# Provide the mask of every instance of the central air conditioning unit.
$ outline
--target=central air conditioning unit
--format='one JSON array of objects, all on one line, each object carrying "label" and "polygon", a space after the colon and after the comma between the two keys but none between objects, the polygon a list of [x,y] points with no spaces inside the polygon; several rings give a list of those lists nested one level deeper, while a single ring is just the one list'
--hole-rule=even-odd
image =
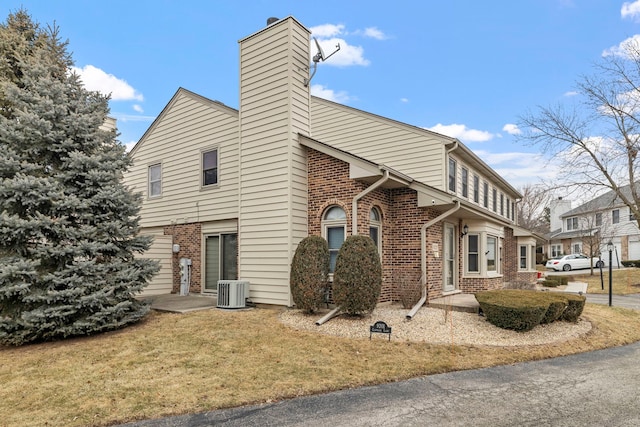
[{"label": "central air conditioning unit", "polygon": [[217,308],[246,308],[246,300],[249,296],[249,282],[240,280],[219,280],[217,283]]}]

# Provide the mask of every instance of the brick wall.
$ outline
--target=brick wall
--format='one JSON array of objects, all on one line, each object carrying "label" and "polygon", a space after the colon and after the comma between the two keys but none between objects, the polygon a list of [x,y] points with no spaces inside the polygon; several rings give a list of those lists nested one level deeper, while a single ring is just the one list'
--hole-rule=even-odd
[{"label": "brick wall", "polygon": [[504,279],[505,282],[509,282],[516,281],[518,277],[518,268],[519,258],[517,240],[513,234],[513,229],[506,227],[504,229],[503,249],[502,254],[502,263]]},{"label": "brick wall", "polygon": [[[404,189],[376,189],[362,198],[358,204],[358,233],[364,235],[369,235],[369,215],[372,207],[377,207],[382,215],[382,254],[383,286],[379,302],[393,301],[398,299],[396,280],[402,276],[417,276],[419,281],[421,268],[420,255],[420,230],[422,225],[440,213],[430,208],[418,208],[417,203],[417,194],[414,190]],[[352,199],[369,186],[349,178],[349,164],[308,148],[308,167],[309,233],[322,236],[322,215],[329,206],[337,205],[343,208],[347,216],[347,236],[351,234]],[[437,224],[427,230],[427,248],[430,249],[432,244],[437,244],[440,251],[438,259],[429,249],[427,255],[428,283],[430,298],[441,295],[442,281],[442,260],[441,248],[442,224]]]},{"label": "brick wall", "polygon": [[201,246],[202,248],[201,235],[201,223],[192,223],[190,224],[171,225],[164,227],[164,235],[173,235],[173,244],[180,244],[180,253],[173,253],[173,288],[172,293],[179,293],[180,289],[180,273],[179,262],[180,258],[188,258],[192,259],[190,292],[195,293],[200,293],[202,288],[201,267]]}]

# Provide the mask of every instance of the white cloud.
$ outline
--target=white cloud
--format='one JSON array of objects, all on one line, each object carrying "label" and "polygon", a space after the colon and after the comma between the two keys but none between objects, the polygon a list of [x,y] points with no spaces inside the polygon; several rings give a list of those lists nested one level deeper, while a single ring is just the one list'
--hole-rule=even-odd
[{"label": "white cloud", "polygon": [[539,154],[524,152],[515,152],[493,153],[487,151],[477,150],[473,151],[477,155],[501,176],[514,187],[518,188],[528,184],[536,183],[541,180],[552,180],[557,177],[561,168],[557,165],[550,163]]},{"label": "white cloud", "polygon": [[335,91],[324,86],[320,84],[312,84],[311,87],[311,94],[318,97],[332,101],[340,103],[345,103],[352,98],[344,91]]},{"label": "white cloud", "polygon": [[139,105],[138,104],[134,104],[132,108],[137,112],[142,113],[144,112],[143,108]]},{"label": "white cloud", "polygon": [[131,141],[129,142],[124,144],[125,146],[126,152],[130,152],[132,148],[136,145],[137,141]]},{"label": "white cloud", "polygon": [[106,95],[111,94],[111,99],[115,101],[132,100],[143,101],[143,95],[139,93],[125,81],[118,78],[111,74],[109,74],[98,68],[87,64],[84,68],[72,67],[72,70],[80,76],[86,88],[91,91],[97,91]]},{"label": "white cloud", "polygon": [[332,24],[325,24],[309,28],[311,32],[314,37],[325,38],[334,37],[338,35],[343,34],[345,26],[341,24],[336,25]]},{"label": "white cloud", "polygon": [[624,40],[619,44],[603,51],[601,56],[613,56],[630,57],[630,53],[636,53],[640,51],[640,34],[637,34]]},{"label": "white cloud", "polygon": [[503,128],[501,129],[511,135],[520,135],[522,132],[518,127],[516,124],[505,124]]},{"label": "white cloud", "polygon": [[[354,65],[367,66],[371,63],[364,56],[364,50],[362,46],[352,45],[344,38],[351,34],[346,30],[344,25],[340,24],[336,25],[332,24],[325,24],[310,28],[313,37],[316,37],[325,54],[330,55],[336,51],[338,45],[340,46],[340,50],[326,61],[327,65],[342,66],[350,66]],[[312,46],[311,52],[311,56],[315,56],[315,46]]]},{"label": "white cloud", "polygon": [[571,97],[579,95],[577,91],[568,91],[563,94],[563,96],[567,97]]},{"label": "white cloud", "polygon": [[426,129],[468,142],[482,142],[490,140],[495,136],[490,132],[472,129],[467,128],[465,124],[455,124],[445,125],[438,123],[439,124]]},{"label": "white cloud", "polygon": [[[343,39],[339,38],[318,40],[325,54],[329,55],[337,49],[337,45],[340,44],[340,50],[326,61],[326,64],[337,66],[348,66],[355,65],[368,66],[371,62],[364,58],[364,49],[360,46],[351,45]],[[314,53],[314,47],[310,50]]]},{"label": "white cloud", "polygon": [[110,114],[119,121],[126,122],[152,122],[157,117],[153,116],[136,115],[113,112],[115,113]]},{"label": "white cloud", "polygon": [[409,99],[408,98],[404,98],[404,97],[399,100],[403,103],[408,103],[409,101]]},{"label": "white cloud", "polygon": [[373,38],[379,40],[383,40],[387,39],[387,37],[382,31],[375,27],[369,27],[364,30],[364,33],[363,33],[365,37]]},{"label": "white cloud", "polygon": [[629,18],[638,21],[640,17],[640,0],[637,0],[633,2],[627,2],[623,3],[621,10],[621,18]]}]

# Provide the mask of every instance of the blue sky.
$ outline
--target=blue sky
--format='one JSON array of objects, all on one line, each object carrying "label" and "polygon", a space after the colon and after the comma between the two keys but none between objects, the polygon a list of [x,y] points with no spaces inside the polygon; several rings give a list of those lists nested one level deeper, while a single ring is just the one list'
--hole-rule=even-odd
[{"label": "blue sky", "polygon": [[42,25],[57,23],[63,38],[68,38],[77,68],[88,88],[112,94],[111,115],[117,119],[121,143],[134,145],[180,86],[237,109],[238,105],[238,40],[265,27],[267,18],[293,16],[312,30],[328,54],[338,42],[342,50],[320,66],[312,82],[312,93],[363,110],[456,137],[516,187],[553,177],[555,171],[538,158],[537,149],[517,140],[517,117],[540,107],[566,102],[576,95],[576,80],[593,71],[593,63],[628,39],[640,34],[640,1],[599,0],[500,0],[348,1],[212,0],[208,1],[138,0],[98,2],[86,0],[4,0],[0,6],[3,18],[23,6]]}]

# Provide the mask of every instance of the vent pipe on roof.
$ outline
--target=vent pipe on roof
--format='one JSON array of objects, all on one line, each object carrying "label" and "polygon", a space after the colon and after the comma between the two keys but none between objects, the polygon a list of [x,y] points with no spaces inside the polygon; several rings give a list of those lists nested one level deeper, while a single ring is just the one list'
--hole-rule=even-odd
[{"label": "vent pipe on roof", "polygon": [[269,17],[267,20],[267,26],[268,26],[280,20],[276,17]]}]

